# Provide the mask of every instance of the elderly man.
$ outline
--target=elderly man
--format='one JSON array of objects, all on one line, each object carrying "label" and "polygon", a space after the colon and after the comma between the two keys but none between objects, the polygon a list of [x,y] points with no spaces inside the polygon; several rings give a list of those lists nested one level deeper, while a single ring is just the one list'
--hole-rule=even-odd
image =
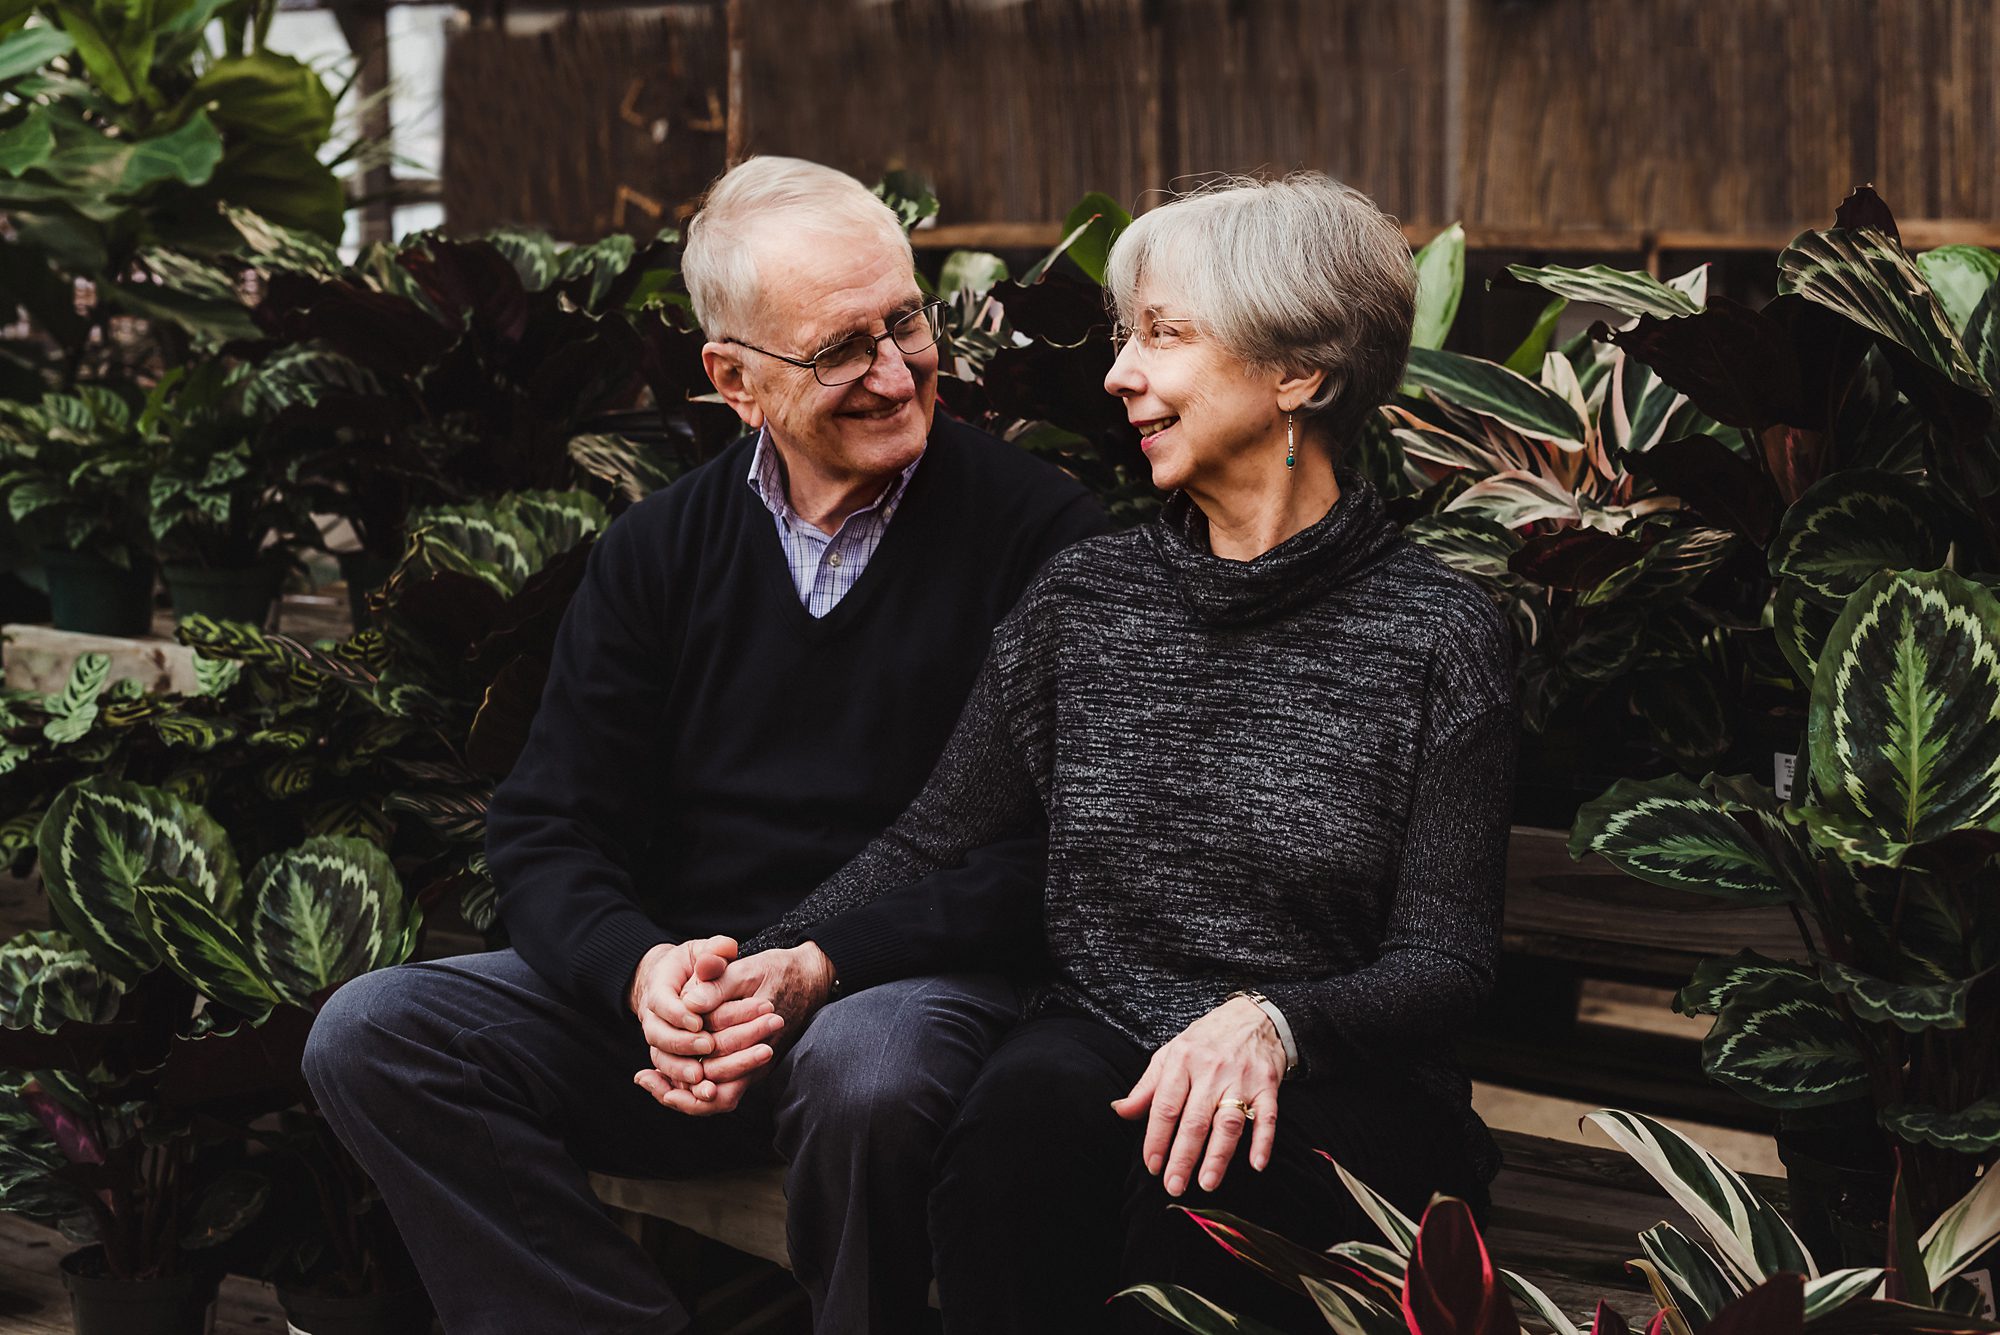
[{"label": "elderly man", "polygon": [[341,1137],[380,1185],[450,1335],[680,1331],[688,1316],[638,1248],[599,1208],[586,1171],[670,1178],[784,1158],[790,1247],[821,1332],[895,1332],[922,1323],[929,1263],[924,1206],[936,1144],[987,1051],[1018,1013],[1005,959],[967,957],[961,938],[991,938],[997,920],[1031,943],[1043,860],[1039,841],[992,847],[900,896],[825,925],[799,947],[755,957],[757,986],[710,1015],[722,966],[896,817],[925,780],[971,687],[994,628],[1047,556],[1104,526],[1100,509],[1072,480],[1014,448],[934,412],[940,328],[895,215],[850,177],[805,162],[765,157],[727,172],[690,225],[683,265],[713,383],[752,431],[713,461],[621,517],[598,543],[565,621],[528,748],[491,803],[487,845],[512,950],[389,969],[344,987],[319,1018],[308,1053],[308,1078]]}]

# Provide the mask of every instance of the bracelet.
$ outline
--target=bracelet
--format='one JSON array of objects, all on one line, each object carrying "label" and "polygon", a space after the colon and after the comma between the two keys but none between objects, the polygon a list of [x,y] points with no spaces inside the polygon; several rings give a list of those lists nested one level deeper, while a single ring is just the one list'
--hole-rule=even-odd
[{"label": "bracelet", "polygon": [[1294,1037],[1290,1027],[1281,1010],[1268,998],[1259,992],[1245,989],[1231,993],[1225,1000],[1246,999],[1258,1006],[1266,1015],[1275,1029],[1285,1056],[1286,1065],[1284,1075],[1288,1078],[1298,1066],[1298,1054]]}]

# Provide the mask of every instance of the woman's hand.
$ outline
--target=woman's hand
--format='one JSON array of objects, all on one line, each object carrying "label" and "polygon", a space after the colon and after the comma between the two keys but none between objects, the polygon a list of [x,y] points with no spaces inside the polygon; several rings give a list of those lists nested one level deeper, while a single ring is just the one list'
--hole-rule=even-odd
[{"label": "woman's hand", "polygon": [[[1155,1052],[1149,1066],[1130,1093],[1110,1105],[1122,1118],[1133,1119],[1151,1113],[1141,1154],[1149,1172],[1161,1176],[1168,1195],[1181,1196],[1198,1164],[1201,1189],[1212,1192],[1220,1185],[1248,1122],[1252,1129],[1249,1163],[1260,1172],[1269,1164],[1275,1138],[1279,1085],[1286,1068],[1284,1049],[1271,1020],[1255,1002],[1237,997],[1208,1012]],[[1224,1107],[1223,1100],[1239,1100],[1251,1108],[1251,1117],[1232,1104]]]}]

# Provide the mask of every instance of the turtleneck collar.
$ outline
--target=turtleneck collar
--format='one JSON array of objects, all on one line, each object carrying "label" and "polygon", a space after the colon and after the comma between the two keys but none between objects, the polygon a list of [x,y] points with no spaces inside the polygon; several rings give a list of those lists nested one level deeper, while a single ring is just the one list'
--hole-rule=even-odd
[{"label": "turtleneck collar", "polygon": [[1322,519],[1249,562],[1219,558],[1211,552],[1208,519],[1184,492],[1175,492],[1145,529],[1156,551],[1176,581],[1183,604],[1197,620],[1215,625],[1240,626],[1276,618],[1320,597],[1331,588],[1354,577],[1401,542],[1399,531],[1388,517],[1377,491],[1362,477],[1343,469],[1336,472],[1341,496]]}]

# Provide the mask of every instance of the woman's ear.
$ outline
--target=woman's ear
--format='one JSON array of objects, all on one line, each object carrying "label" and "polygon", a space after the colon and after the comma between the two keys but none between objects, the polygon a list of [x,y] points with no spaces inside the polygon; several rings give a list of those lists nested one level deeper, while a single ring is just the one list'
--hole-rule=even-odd
[{"label": "woman's ear", "polygon": [[1328,373],[1323,367],[1309,372],[1297,371],[1283,372],[1276,386],[1277,404],[1280,410],[1288,413],[1295,412],[1303,405],[1317,396],[1328,379]]},{"label": "woman's ear", "polygon": [[763,427],[765,416],[755,392],[747,382],[740,353],[734,345],[712,341],[704,344],[701,355],[705,371],[718,393],[750,430]]}]

